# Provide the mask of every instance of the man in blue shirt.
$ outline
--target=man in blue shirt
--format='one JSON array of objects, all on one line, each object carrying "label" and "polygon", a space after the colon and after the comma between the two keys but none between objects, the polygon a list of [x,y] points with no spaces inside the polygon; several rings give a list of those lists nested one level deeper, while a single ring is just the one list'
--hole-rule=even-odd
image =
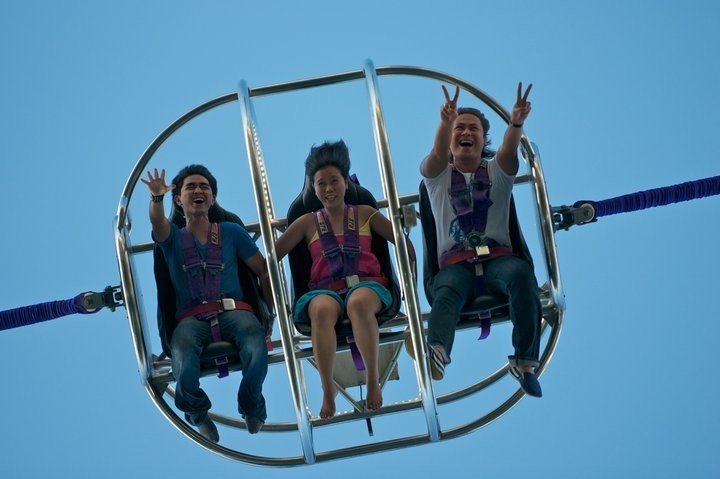
[{"label": "man in blue shirt", "polygon": [[[201,165],[191,165],[181,170],[170,185],[165,184],[165,171],[148,173],[148,180],[140,179],[149,188],[151,195],[149,211],[153,237],[160,247],[168,263],[170,278],[177,297],[177,324],[170,341],[173,373],[176,379],[175,405],[185,413],[186,421],[198,428],[200,433],[208,440],[218,442],[219,436],[216,426],[207,414],[212,404],[200,386],[200,357],[204,346],[221,338],[236,344],[241,359],[243,376],[238,393],[238,409],[244,418],[250,433],[258,433],[266,419],[266,410],[262,387],[267,371],[267,353],[264,328],[247,303],[243,303],[243,293],[238,276],[238,261],[243,261],[261,280],[261,287],[266,298],[271,298],[266,263],[254,242],[242,226],[231,222],[210,223],[208,212],[216,200],[217,182],[208,169]],[[163,196],[171,190],[174,204],[183,211],[187,226],[181,230],[164,215]]]}]

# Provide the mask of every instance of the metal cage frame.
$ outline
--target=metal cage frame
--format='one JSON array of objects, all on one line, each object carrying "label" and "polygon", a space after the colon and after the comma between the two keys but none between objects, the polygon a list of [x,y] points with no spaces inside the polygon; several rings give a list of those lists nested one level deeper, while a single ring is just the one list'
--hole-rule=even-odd
[{"label": "metal cage frame", "polygon": [[[394,334],[387,335],[383,341],[403,341],[408,337],[420,358],[427,358],[428,353],[423,332],[423,322],[427,315],[421,312],[403,228],[407,205],[417,202],[418,195],[398,196],[391,154],[380,101],[378,77],[386,75],[423,77],[457,85],[487,105],[507,123],[511,116],[499,103],[474,85],[449,74],[414,66],[386,66],[375,68],[371,60],[366,60],[363,68],[359,70],[252,88],[240,80],[237,92],[226,94],[196,107],[179,118],[158,135],[140,157],[127,180],[120,199],[114,225],[115,243],[123,296],[128,317],[139,372],[147,393],[164,416],[182,433],[200,445],[226,458],[262,466],[295,466],[452,439],[479,429],[503,415],[523,397],[524,393],[519,389],[492,411],[468,423],[445,429],[440,428],[438,405],[464,398],[481,390],[507,375],[507,363],[489,376],[453,393],[435,396],[427,360],[414,361],[419,397],[398,403],[385,405],[377,411],[370,412],[357,410],[326,420],[312,417],[309,410],[301,360],[312,356],[311,349],[301,347],[303,338],[296,332],[285,308],[278,308],[278,316],[281,352],[270,353],[269,363],[285,363],[296,417],[296,423],[268,423],[263,432],[298,430],[303,455],[291,457],[270,457],[253,455],[208,441],[178,416],[164,398],[172,378],[168,372],[168,362],[152,355],[146,318],[138,302],[140,288],[135,276],[134,255],[152,250],[152,243],[146,242],[135,245],[130,241],[132,224],[127,210],[136,185],[154,154],[173,133],[198,116],[226,103],[239,102],[245,143],[259,219],[257,224],[248,223],[248,229],[262,236],[275,304],[288,304],[284,268],[277,260],[274,247],[275,231],[283,225],[283,219],[275,216],[253,107],[252,98],[364,79],[367,89],[377,158],[385,199],[378,203],[387,208],[396,240],[394,249],[400,284],[403,293],[405,313],[391,323],[406,328]],[[530,173],[516,179],[516,183],[531,183],[548,281],[540,290],[543,309],[543,334],[550,332],[540,358],[539,375],[544,371],[553,356],[563,324],[565,303],[554,237],[553,219],[537,147],[524,135],[519,149],[530,166]],[[346,421],[406,411],[420,408],[424,415],[427,433],[324,451],[315,451],[313,428]],[[244,427],[243,421],[212,413],[213,418],[228,426]]]}]

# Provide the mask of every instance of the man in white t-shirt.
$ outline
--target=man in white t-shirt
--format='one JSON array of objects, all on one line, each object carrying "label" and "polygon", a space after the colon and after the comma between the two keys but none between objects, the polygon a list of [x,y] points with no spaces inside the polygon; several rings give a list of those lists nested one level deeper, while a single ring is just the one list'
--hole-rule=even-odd
[{"label": "man in white t-shirt", "polygon": [[455,332],[461,309],[478,295],[484,293],[508,297],[513,328],[512,340],[515,351],[509,358],[510,371],[527,394],[536,397],[542,397],[541,387],[535,375],[535,369],[538,365],[539,339],[542,314],[536,278],[531,264],[513,253],[509,232],[509,212],[513,183],[519,164],[517,154],[524,122],[532,109],[528,97],[532,84],[522,95],[522,84],[518,84],[517,101],[512,109],[510,121],[497,154],[489,148],[489,122],[478,109],[457,107],[458,87],[452,99],[444,85],[445,102],[441,108],[439,124],[432,149],[419,168],[428,194],[436,226],[439,271],[431,284],[432,308],[428,326],[428,340],[431,356],[431,371],[434,379],[443,379],[445,367],[449,363]]}]

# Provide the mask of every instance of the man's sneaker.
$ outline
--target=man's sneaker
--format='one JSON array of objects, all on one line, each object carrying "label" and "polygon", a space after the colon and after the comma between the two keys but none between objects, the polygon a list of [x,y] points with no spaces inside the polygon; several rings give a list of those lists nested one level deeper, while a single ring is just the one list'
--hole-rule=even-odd
[{"label": "man's sneaker", "polygon": [[219,434],[216,426],[209,416],[205,416],[204,420],[197,426],[201,435],[208,440],[215,443],[219,442]]},{"label": "man's sneaker", "polygon": [[[433,346],[428,344],[428,350],[430,354],[430,370],[432,379],[437,380],[443,379],[444,375],[445,366],[449,363],[449,359],[442,346],[438,345]],[[417,360],[412,342],[412,338],[409,336],[405,338],[405,346],[408,353],[412,358],[413,360]]]},{"label": "man's sneaker", "polygon": [[440,380],[444,379],[445,367],[449,362],[449,358],[441,345],[428,345],[430,356],[430,367],[432,379],[436,380]]},{"label": "man's sneaker", "polygon": [[540,398],[542,397],[542,390],[539,382],[536,376],[533,372],[522,372],[515,366],[511,366],[509,369],[510,374],[518,381],[523,391],[530,396]]},{"label": "man's sneaker", "polygon": [[253,416],[245,416],[245,420],[248,431],[251,434],[257,434],[261,430],[265,423],[260,419]]}]

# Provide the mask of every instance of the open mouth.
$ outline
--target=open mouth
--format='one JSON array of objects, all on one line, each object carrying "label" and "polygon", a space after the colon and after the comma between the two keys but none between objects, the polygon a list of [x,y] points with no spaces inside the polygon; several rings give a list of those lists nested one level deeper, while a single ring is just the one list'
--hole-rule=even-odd
[{"label": "open mouth", "polygon": [[462,139],[459,141],[459,145],[462,147],[472,147],[474,144],[475,143],[471,140],[467,139]]}]

